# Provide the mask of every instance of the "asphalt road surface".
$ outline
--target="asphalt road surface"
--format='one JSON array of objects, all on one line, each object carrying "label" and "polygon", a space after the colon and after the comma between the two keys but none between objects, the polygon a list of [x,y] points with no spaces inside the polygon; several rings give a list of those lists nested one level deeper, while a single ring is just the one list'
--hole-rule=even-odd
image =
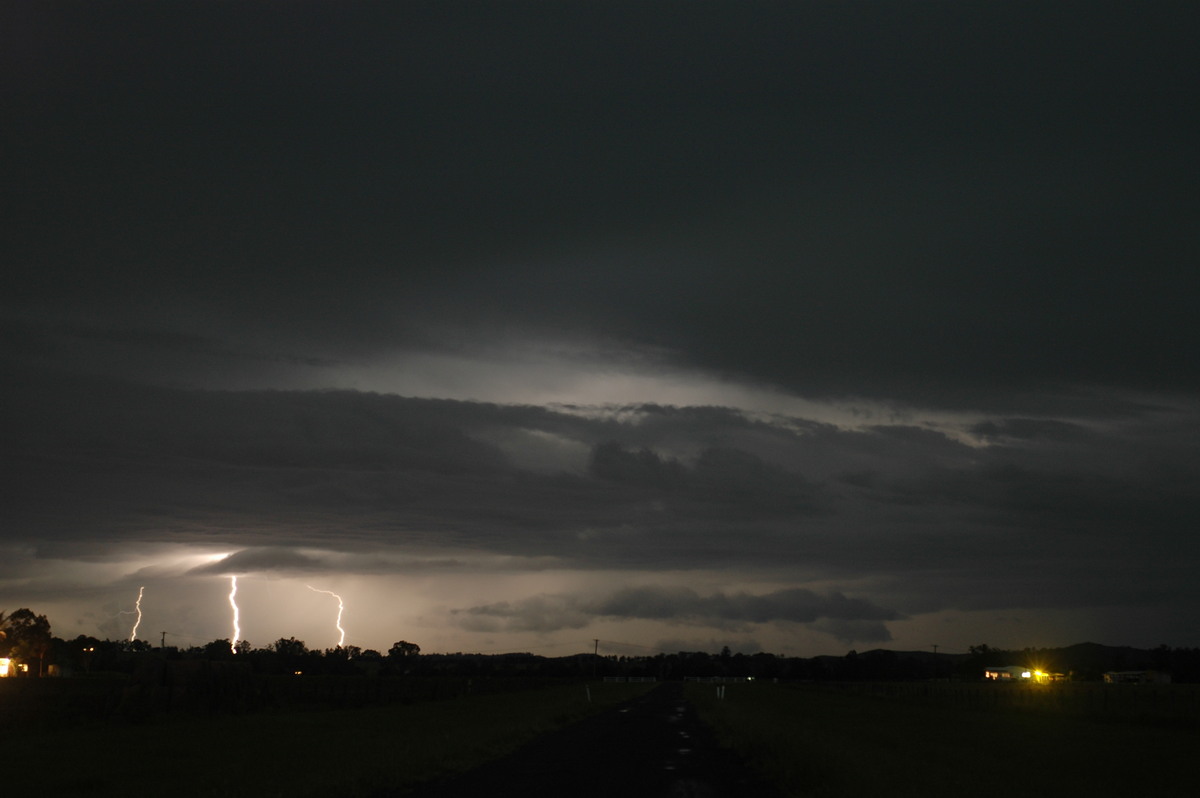
[{"label": "asphalt road surface", "polygon": [[569,798],[642,798],[778,798],[779,792],[748,770],[734,752],[719,747],[707,727],[700,722],[694,709],[683,699],[682,684],[671,682],[659,685],[645,695],[536,740],[509,755],[468,772],[424,785],[411,791],[381,794],[376,798],[456,798],[472,796],[538,798],[546,796]]}]

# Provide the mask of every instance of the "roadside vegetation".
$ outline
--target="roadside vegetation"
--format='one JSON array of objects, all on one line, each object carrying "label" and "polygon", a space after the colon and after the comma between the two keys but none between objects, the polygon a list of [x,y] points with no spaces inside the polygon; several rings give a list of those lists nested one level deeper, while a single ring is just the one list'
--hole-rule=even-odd
[{"label": "roadside vegetation", "polygon": [[[900,692],[816,685],[786,685],[750,682],[725,685],[722,699],[715,684],[688,684],[687,696],[721,739],[788,795],[807,798],[855,798],[878,795],[899,796],[970,794],[973,798],[1070,795],[1113,796],[1123,795],[1192,796],[1196,790],[1194,756],[1200,741],[1196,717],[1184,718],[1175,713],[1117,713],[1078,710],[1084,703],[1060,704],[1046,691],[1040,700],[1016,694],[1029,686],[983,685],[996,691],[997,700],[957,700],[953,694],[975,695],[975,685],[935,684]],[[1186,706],[1196,707],[1197,694],[1193,686],[1174,686]]]}]

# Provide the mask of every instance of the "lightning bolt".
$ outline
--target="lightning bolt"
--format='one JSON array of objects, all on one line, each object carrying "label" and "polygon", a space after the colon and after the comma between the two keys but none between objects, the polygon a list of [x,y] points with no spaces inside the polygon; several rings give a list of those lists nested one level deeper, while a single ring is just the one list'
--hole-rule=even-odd
[{"label": "lightning bolt", "polygon": [[142,616],[141,603],[144,591],[144,586],[140,586],[138,595],[135,606],[137,618],[133,626],[129,640],[131,643],[135,642],[137,631],[142,620]]},{"label": "lightning bolt", "polygon": [[241,634],[239,623],[239,609],[236,602],[237,586],[237,579],[236,575],[231,575],[231,588],[228,599],[232,609],[232,617],[233,633],[231,643],[231,650],[236,655],[237,651],[236,645]]},{"label": "lightning bolt", "polygon": [[338,603],[338,613],[335,625],[340,635],[338,643],[338,647],[343,647],[345,636],[345,632],[341,625],[341,622],[344,610],[344,604],[342,598],[337,594],[331,591],[318,589],[310,585],[305,585],[309,589],[315,592],[327,594],[337,599]]}]

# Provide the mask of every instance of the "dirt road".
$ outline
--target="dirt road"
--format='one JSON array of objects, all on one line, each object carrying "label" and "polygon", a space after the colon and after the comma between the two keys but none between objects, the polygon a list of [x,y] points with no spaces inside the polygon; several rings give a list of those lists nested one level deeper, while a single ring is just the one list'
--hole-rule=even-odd
[{"label": "dirt road", "polygon": [[721,749],[684,699],[681,683],[664,683],[640,698],[535,741],[505,757],[464,774],[429,784],[410,792],[387,794],[396,798],[457,798],[477,795],[492,798],[547,796],[570,798],[683,798],[777,798],[778,792],[751,773],[731,750]]}]

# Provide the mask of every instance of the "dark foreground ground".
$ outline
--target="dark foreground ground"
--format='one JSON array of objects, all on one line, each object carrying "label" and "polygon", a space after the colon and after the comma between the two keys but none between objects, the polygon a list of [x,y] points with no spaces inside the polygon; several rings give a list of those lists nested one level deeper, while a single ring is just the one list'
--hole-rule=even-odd
[{"label": "dark foreground ground", "polygon": [[750,772],[733,751],[720,748],[684,698],[680,683],[664,683],[641,697],[535,741],[505,757],[468,772],[404,792],[379,792],[374,798],[457,798],[464,796],[514,797],[545,796],[648,798],[668,797],[731,798],[746,796],[776,798],[780,793]]}]

